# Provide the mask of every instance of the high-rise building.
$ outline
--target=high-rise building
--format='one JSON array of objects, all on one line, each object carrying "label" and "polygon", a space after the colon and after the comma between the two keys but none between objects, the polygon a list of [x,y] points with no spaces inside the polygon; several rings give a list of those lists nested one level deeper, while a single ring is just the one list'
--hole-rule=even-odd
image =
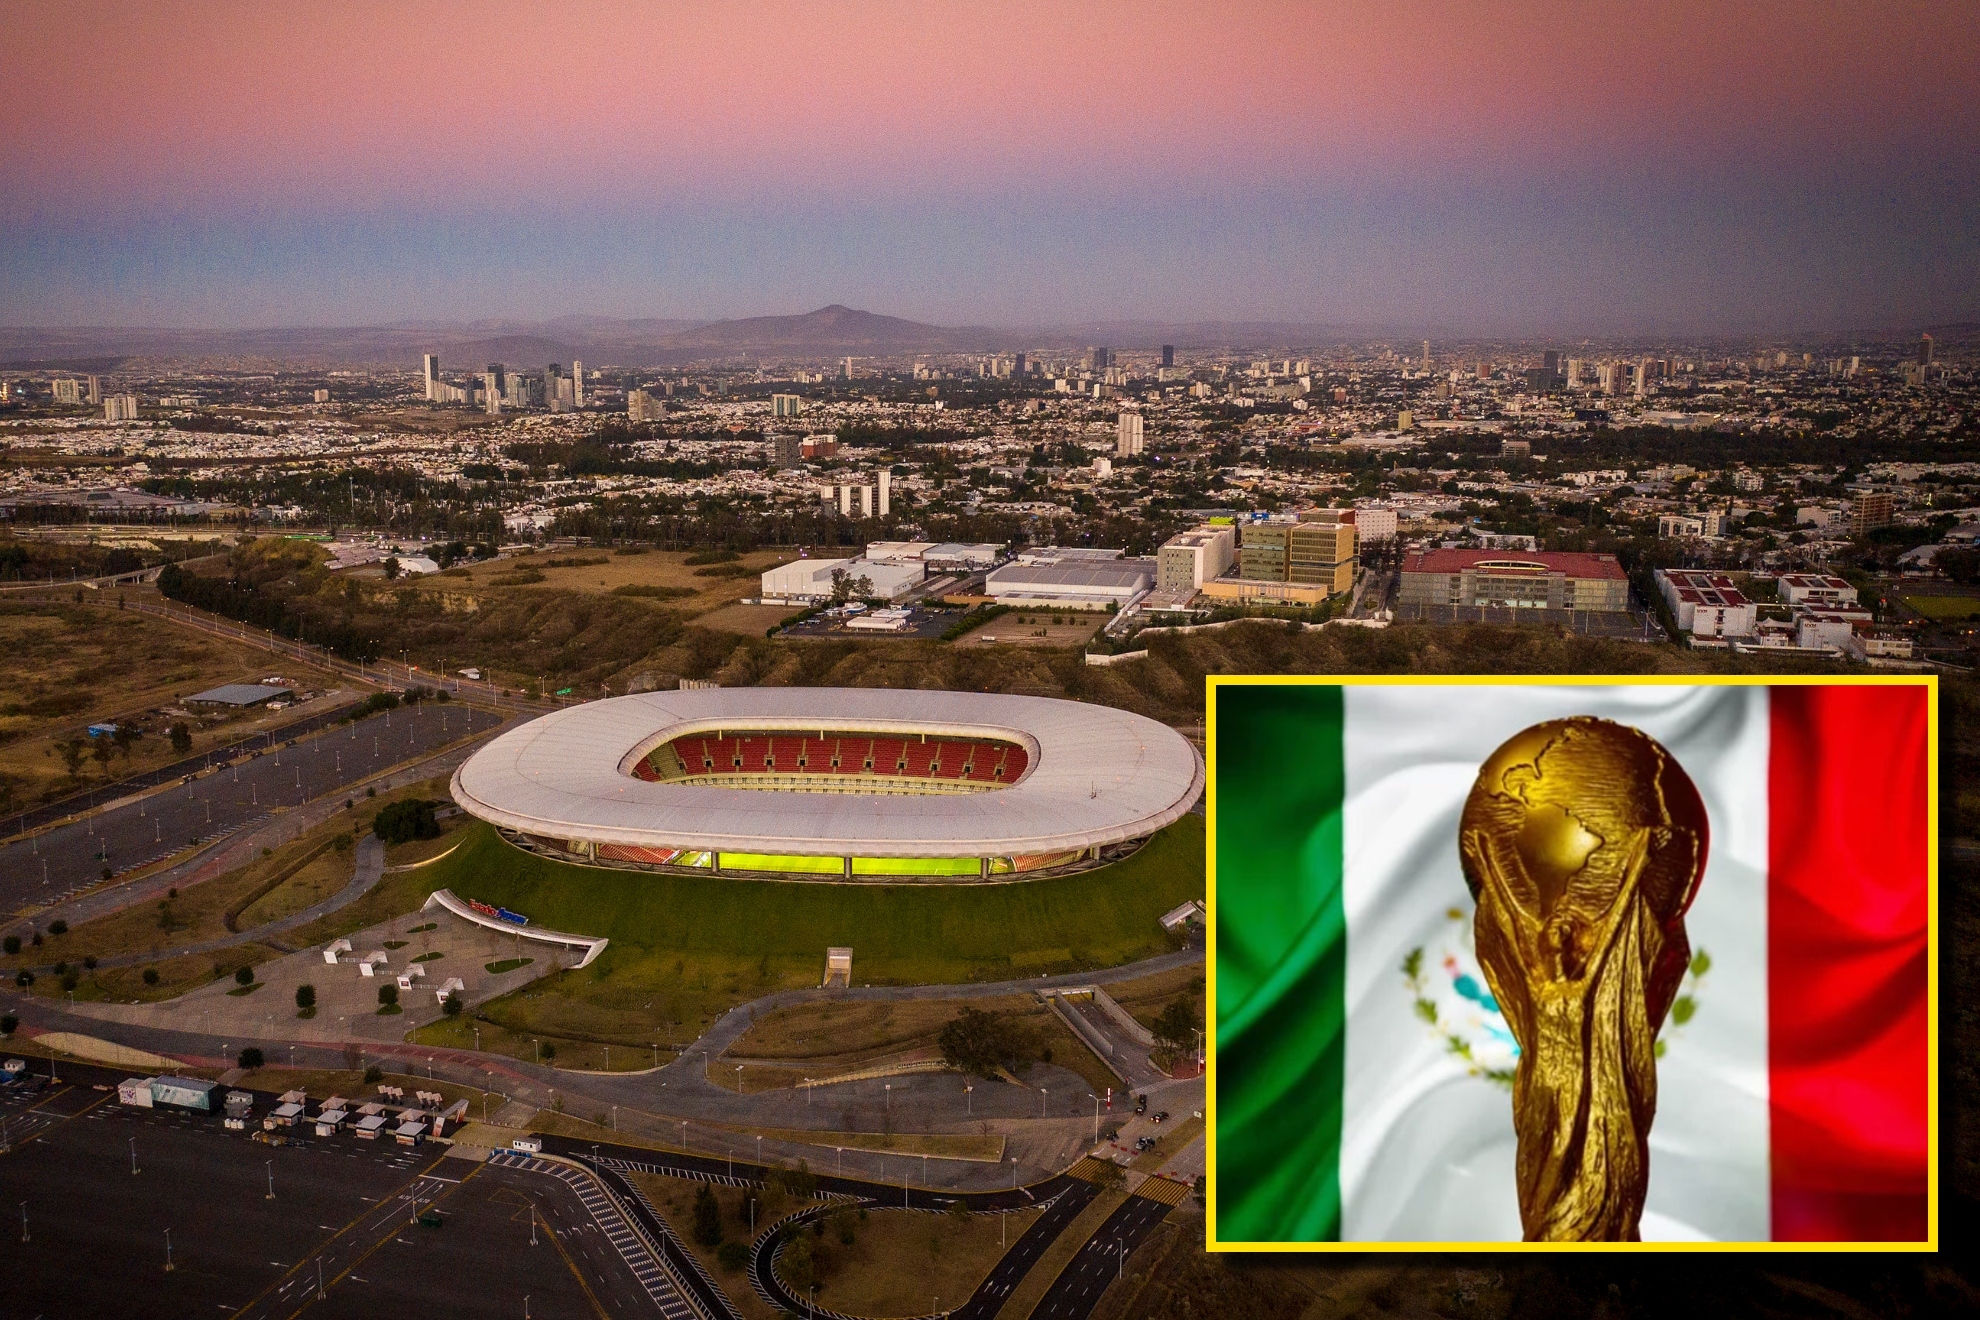
[{"label": "high-rise building", "polygon": [[71,377],[59,377],[52,380],[51,384],[53,396],[57,403],[77,404],[82,401],[81,382]]},{"label": "high-rise building", "polygon": [[1014,355],[1012,375],[1020,379],[1027,375],[1027,358],[1025,353],[1020,351]]},{"label": "high-rise building", "polygon": [[1358,561],[1358,542],[1353,510],[1320,510],[1301,515],[1299,522],[1245,523],[1238,558],[1241,578],[1285,582],[1325,588],[1330,595],[1352,589]]},{"label": "high-rise building", "polygon": [[111,396],[103,401],[106,421],[133,421],[138,419],[139,401],[136,395],[124,394]]},{"label": "high-rise building", "polygon": [[1175,364],[1174,360],[1175,354],[1174,346],[1169,344],[1163,344],[1160,349],[1161,358],[1160,365],[1165,368],[1172,368]]},{"label": "high-rise building", "polygon": [[499,415],[502,406],[503,392],[502,372],[499,364],[490,364],[483,374],[482,400],[485,412],[491,415]]},{"label": "high-rise building", "polygon": [[1546,350],[1543,357],[1543,368],[1550,376],[1559,374],[1561,367],[1561,354],[1555,350]]},{"label": "high-rise building", "polygon": [[424,398],[428,401],[435,401],[438,396],[437,386],[440,380],[441,368],[439,356],[435,354],[424,354],[422,358],[422,369],[424,388]]},{"label": "high-rise building", "polygon": [[891,469],[883,466],[878,472],[878,512],[880,517],[886,517],[890,515],[891,494]]},{"label": "high-rise building", "polygon": [[1092,347],[1089,351],[1089,368],[1096,371],[1101,371],[1114,364],[1112,350],[1107,347]]},{"label": "high-rise building", "polygon": [[[770,442],[772,458],[777,467],[786,468],[797,466],[802,458],[803,438],[795,433],[780,433],[772,436]],[[638,397],[645,398],[644,391],[637,391]]]},{"label": "high-rise building", "polygon": [[795,418],[802,414],[803,397],[797,394],[776,393],[772,396],[773,416],[777,418]]},{"label": "high-rise building", "polygon": [[1130,457],[1144,452],[1144,419],[1139,411],[1124,409],[1119,415],[1117,431],[1117,456]]},{"label": "high-rise building", "polygon": [[1431,365],[1431,354],[1430,341],[1426,339],[1422,343],[1422,366],[1425,371],[1429,370]]},{"label": "high-rise building", "polygon": [[1159,548],[1157,554],[1157,589],[1166,592],[1192,593],[1201,588],[1205,582],[1220,577],[1236,558],[1236,528],[1230,524],[1202,527],[1173,536]]},{"label": "high-rise building", "polygon": [[328,389],[320,388],[313,391],[313,402],[318,403],[326,403],[330,401],[330,393]]},{"label": "high-rise building", "polygon": [[1917,350],[1916,362],[1921,366],[1929,366],[1933,359],[1933,338],[1929,333],[1925,333],[1921,337]]},{"label": "high-rise building", "polygon": [[572,369],[572,397],[573,407],[581,409],[584,405],[584,371],[582,362],[574,359]]},{"label": "high-rise building", "polygon": [[100,379],[97,375],[88,375],[87,380],[87,396],[89,404],[93,406],[99,404],[103,401]]},{"label": "high-rise building", "polygon": [[1890,525],[1893,521],[1893,497],[1887,492],[1868,492],[1858,496],[1852,501],[1850,515],[1851,534],[1860,535],[1876,528]]}]

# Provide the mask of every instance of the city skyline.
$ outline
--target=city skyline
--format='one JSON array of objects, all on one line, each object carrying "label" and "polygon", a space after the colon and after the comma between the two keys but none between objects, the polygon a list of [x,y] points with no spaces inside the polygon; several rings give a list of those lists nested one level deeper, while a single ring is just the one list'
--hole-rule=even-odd
[{"label": "city skyline", "polygon": [[1183,11],[1017,5],[991,30],[972,17],[880,6],[847,17],[775,5],[717,15],[603,6],[541,24],[522,6],[289,16],[219,8],[184,14],[66,8],[45,26],[89,35],[38,49],[0,100],[9,139],[42,144],[0,182],[0,323],[16,325],[312,326],[579,313],[708,321],[843,303],[939,324],[1039,325],[1096,320],[1267,320],[1379,326],[1453,334],[1776,332],[1905,328],[1974,318],[1980,299],[1970,51],[1980,15],[1944,4],[1818,11],[1755,3],[1485,14],[1435,5],[1356,11],[1258,6],[1214,25]]}]

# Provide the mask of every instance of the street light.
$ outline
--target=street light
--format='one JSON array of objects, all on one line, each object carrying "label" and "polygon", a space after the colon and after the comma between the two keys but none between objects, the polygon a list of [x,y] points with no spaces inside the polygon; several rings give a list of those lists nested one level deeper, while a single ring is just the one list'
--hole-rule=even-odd
[{"label": "street light", "polygon": [[134,1176],[140,1172],[135,1151],[135,1136],[129,1138],[131,1161],[131,1171]]},{"label": "street light", "polygon": [[973,1117],[973,1085],[965,1085],[966,1103],[966,1110],[969,1115]]},{"label": "street light", "polygon": [[1047,1088],[1040,1087],[1041,1101],[1041,1118],[1046,1118]]}]

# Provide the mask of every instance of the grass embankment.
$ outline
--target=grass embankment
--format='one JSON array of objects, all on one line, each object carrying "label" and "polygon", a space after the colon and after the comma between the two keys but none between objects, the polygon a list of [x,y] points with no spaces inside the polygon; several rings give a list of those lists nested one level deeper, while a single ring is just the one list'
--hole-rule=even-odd
[{"label": "grass embankment", "polygon": [[1008,979],[1118,964],[1169,949],[1159,914],[1203,892],[1203,823],[1189,815],[1123,862],[1080,875],[997,885],[846,885],[658,875],[557,863],[509,847],[486,825],[468,825],[460,847],[438,863],[387,879],[406,883],[420,897],[438,887],[525,913],[539,926],[612,939],[598,961],[582,971],[561,973],[481,1008],[486,1019],[529,1037],[637,1046],[686,1044],[734,1003],[783,988],[817,985],[828,945],[853,946],[855,980],[868,984],[956,983]]},{"label": "grass embankment", "polygon": [[[746,1320],[773,1320],[783,1314],[761,1299],[749,1283],[745,1266],[730,1267],[722,1262],[717,1249],[704,1246],[696,1239],[693,1206],[704,1184],[691,1180],[644,1173],[628,1175],[661,1213]],[[726,1243],[746,1244],[751,1240],[748,1204],[744,1191],[719,1187],[713,1191],[721,1211],[721,1222]],[[769,1189],[762,1190],[755,1223],[759,1230],[794,1208],[789,1199]]]},{"label": "grass embankment", "polygon": [[[871,1317],[910,1317],[959,1308],[974,1292],[1008,1248],[1043,1212],[1031,1208],[1004,1216],[986,1214],[950,1215],[879,1209],[826,1221],[824,1234],[808,1237],[819,1304],[844,1314]],[[780,1262],[780,1278],[797,1293],[786,1268],[791,1248]],[[846,1243],[838,1230],[843,1226],[854,1241]]]},{"label": "grass embankment", "polygon": [[1038,1032],[1045,1060],[1072,1070],[1097,1089],[1123,1085],[1045,1004],[1030,996],[997,996],[966,1000],[856,1001],[822,1002],[775,1010],[749,1029],[729,1053],[770,1066],[749,1066],[743,1074],[745,1090],[758,1091],[793,1085],[806,1078],[828,1078],[912,1053],[935,1054],[939,1031],[964,1006],[1018,1018]]},{"label": "grass embankment", "polygon": [[[7,968],[69,962],[79,974],[76,999],[148,1002],[170,999],[236,970],[282,956],[282,950],[259,943],[244,943],[220,952],[173,957],[172,950],[229,936],[304,909],[343,888],[353,876],[355,840],[368,832],[378,809],[404,798],[442,795],[446,781],[437,778],[371,798],[355,797],[353,809],[336,813],[329,821],[221,876],[179,889],[176,895],[147,902],[77,925],[8,961]],[[369,894],[348,908],[280,937],[292,949],[332,937],[322,930],[345,934],[407,910],[426,896],[390,876]],[[156,955],[129,967],[82,970],[85,955],[101,959]],[[63,994],[59,978],[44,974],[33,987],[35,993]],[[146,969],[157,972],[155,984],[144,981]]]}]

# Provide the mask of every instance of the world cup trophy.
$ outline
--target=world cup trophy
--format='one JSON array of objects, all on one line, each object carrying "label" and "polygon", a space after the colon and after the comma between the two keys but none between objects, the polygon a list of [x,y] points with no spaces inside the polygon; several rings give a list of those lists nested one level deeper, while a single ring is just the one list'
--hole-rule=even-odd
[{"label": "world cup trophy", "polygon": [[1579,715],[1538,724],[1513,736],[1484,762],[1461,815],[1459,856],[1475,902],[1475,946],[1482,969],[1520,1050],[1513,1085],[1518,1190],[1524,1238],[1529,1241],[1637,1241],[1649,1174],[1648,1138],[1656,1107],[1655,1043],[1690,959],[1683,919],[1704,870],[1708,841],[1707,814],[1693,782],[1664,747],[1634,727]]}]

